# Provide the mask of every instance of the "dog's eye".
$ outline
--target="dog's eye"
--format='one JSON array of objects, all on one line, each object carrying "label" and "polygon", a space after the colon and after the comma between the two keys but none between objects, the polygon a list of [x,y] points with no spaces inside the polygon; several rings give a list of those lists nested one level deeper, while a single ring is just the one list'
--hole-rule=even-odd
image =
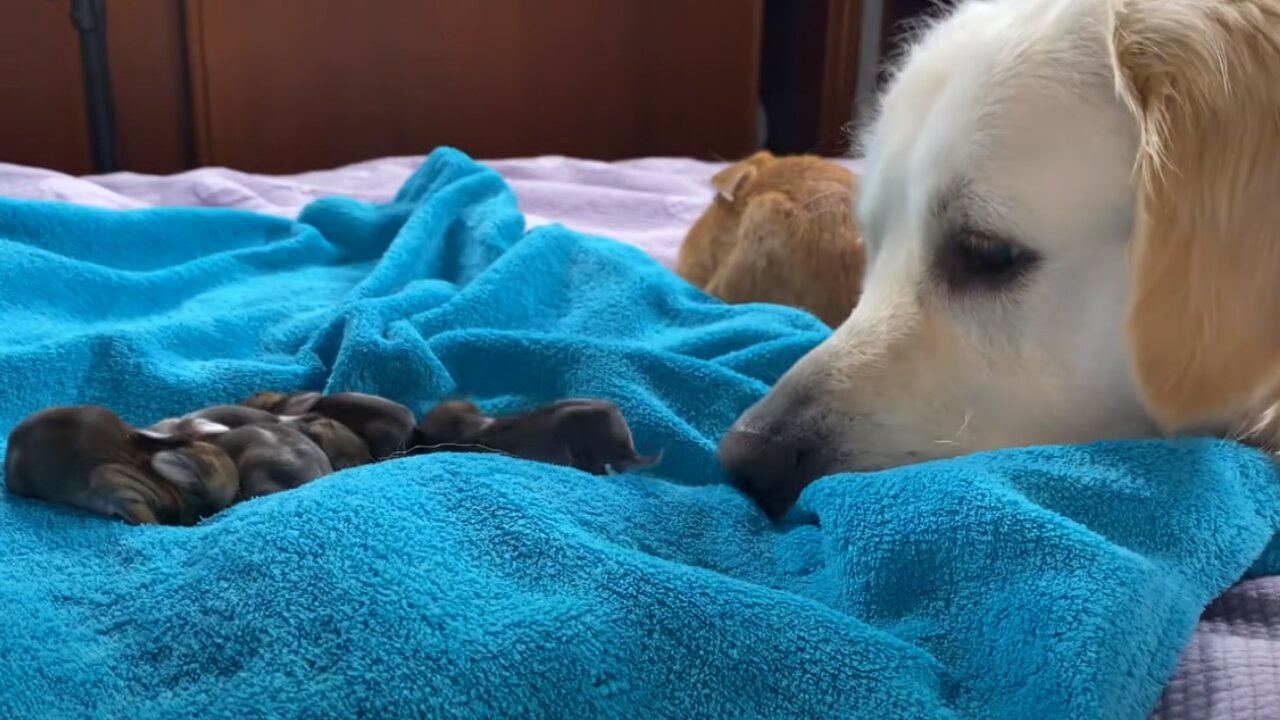
[{"label": "dog's eye", "polygon": [[956,290],[977,289],[998,289],[1023,278],[1038,260],[1038,256],[1031,250],[1017,243],[984,233],[967,230],[956,233],[947,240],[938,259],[941,272],[948,285]]}]

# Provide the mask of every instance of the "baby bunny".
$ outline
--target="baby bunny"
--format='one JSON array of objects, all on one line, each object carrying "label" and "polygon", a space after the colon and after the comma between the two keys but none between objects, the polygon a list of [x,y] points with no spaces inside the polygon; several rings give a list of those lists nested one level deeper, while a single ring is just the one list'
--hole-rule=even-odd
[{"label": "baby bunny", "polygon": [[267,411],[238,405],[215,405],[174,418],[167,418],[152,425],[148,429],[157,432],[172,434],[184,434],[197,437],[210,434],[214,434],[249,424],[275,423],[280,421],[280,417]]},{"label": "baby bunny", "polygon": [[311,413],[300,417],[288,419],[283,423],[298,430],[320,448],[329,460],[335,472],[337,471],[374,462],[368,445],[348,427],[337,421],[315,413]]},{"label": "baby bunny", "polygon": [[635,449],[631,431],[619,409],[611,403],[594,400],[565,400],[522,414],[494,418],[485,416],[478,407],[468,401],[454,400],[440,404],[425,416],[422,427],[422,439],[427,451],[440,450],[499,452],[521,458],[573,467],[598,475],[617,473],[653,465],[661,459],[661,453],[651,456],[639,456]]},{"label": "baby bunny", "polygon": [[297,487],[333,472],[333,467],[322,449],[291,423],[274,423],[246,425],[211,437],[209,441],[217,445],[235,462],[240,478],[240,499],[248,499]]},{"label": "baby bunny", "polygon": [[351,430],[366,443],[374,460],[382,460],[407,451],[417,442],[416,420],[411,410],[403,405],[378,396],[353,392],[338,393],[327,396],[317,392],[305,392],[286,394],[275,392],[260,392],[243,402],[245,406],[291,416],[312,413],[335,420]]},{"label": "baby bunny", "polygon": [[5,459],[5,479],[8,490],[17,495],[64,504],[136,524],[190,525],[231,505],[240,487],[236,467],[227,454],[215,446],[186,437],[132,428],[106,407],[87,405],[56,407],[41,411],[23,420],[10,434]]}]

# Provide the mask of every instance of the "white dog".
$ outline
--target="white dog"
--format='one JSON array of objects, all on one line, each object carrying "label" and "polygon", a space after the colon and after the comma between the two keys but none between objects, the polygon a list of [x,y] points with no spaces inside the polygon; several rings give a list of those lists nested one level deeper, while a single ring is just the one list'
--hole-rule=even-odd
[{"label": "white dog", "polygon": [[761,402],[747,411],[721,443],[721,460],[732,479],[771,515],[782,514],[812,479],[840,470],[871,470],[994,448],[1188,432],[1214,432],[1270,446],[1279,438],[1273,414],[1280,395],[1280,0],[969,0],[924,32],[895,76],[870,133],[858,214],[870,258],[861,303],[830,339],[799,361]]}]

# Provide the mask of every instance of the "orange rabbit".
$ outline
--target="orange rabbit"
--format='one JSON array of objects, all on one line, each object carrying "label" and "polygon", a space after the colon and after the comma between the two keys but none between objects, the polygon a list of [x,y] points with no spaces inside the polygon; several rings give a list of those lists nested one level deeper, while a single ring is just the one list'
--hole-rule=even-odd
[{"label": "orange rabbit", "polygon": [[691,228],[679,252],[676,273],[707,292],[729,303],[766,302],[789,305],[810,311],[831,327],[841,324],[859,299],[866,254],[853,217],[853,201],[857,188],[857,177],[846,168],[814,156],[776,157],[764,150],[716,174],[711,181],[718,194],[709,208]]}]

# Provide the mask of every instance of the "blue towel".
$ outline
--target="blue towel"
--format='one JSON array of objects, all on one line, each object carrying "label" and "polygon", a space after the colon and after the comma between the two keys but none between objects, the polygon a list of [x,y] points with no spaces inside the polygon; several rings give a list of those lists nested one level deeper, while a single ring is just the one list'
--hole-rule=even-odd
[{"label": "blue towel", "polygon": [[55,204],[0,202],[0,431],[47,404],[103,402],[138,424],[267,388],[369,391],[395,398],[421,412],[446,394],[468,394],[496,413],[575,396],[603,397],[623,406],[642,452],[665,451],[664,463],[642,473],[603,478],[499,456],[436,454],[359,468],[232,508],[194,528],[137,527],[8,496],[0,509],[0,718],[608,717],[613,718],[1142,718],[1156,700],[1204,604],[1247,571],[1280,525],[1280,494],[1269,458],[1230,443],[1201,440],[1117,443],[1001,452],[871,474],[833,476],[810,486],[787,521],[774,527],[743,497],[723,485],[712,455],[717,437],[785,368],[827,335],[821,323],[801,312],[770,306],[726,307],[680,281],[635,249],[552,226],[526,233],[513,196],[500,178],[454,150],[441,149],[383,206],[331,198],[311,204],[296,221],[226,211],[164,210],[112,212]]}]

